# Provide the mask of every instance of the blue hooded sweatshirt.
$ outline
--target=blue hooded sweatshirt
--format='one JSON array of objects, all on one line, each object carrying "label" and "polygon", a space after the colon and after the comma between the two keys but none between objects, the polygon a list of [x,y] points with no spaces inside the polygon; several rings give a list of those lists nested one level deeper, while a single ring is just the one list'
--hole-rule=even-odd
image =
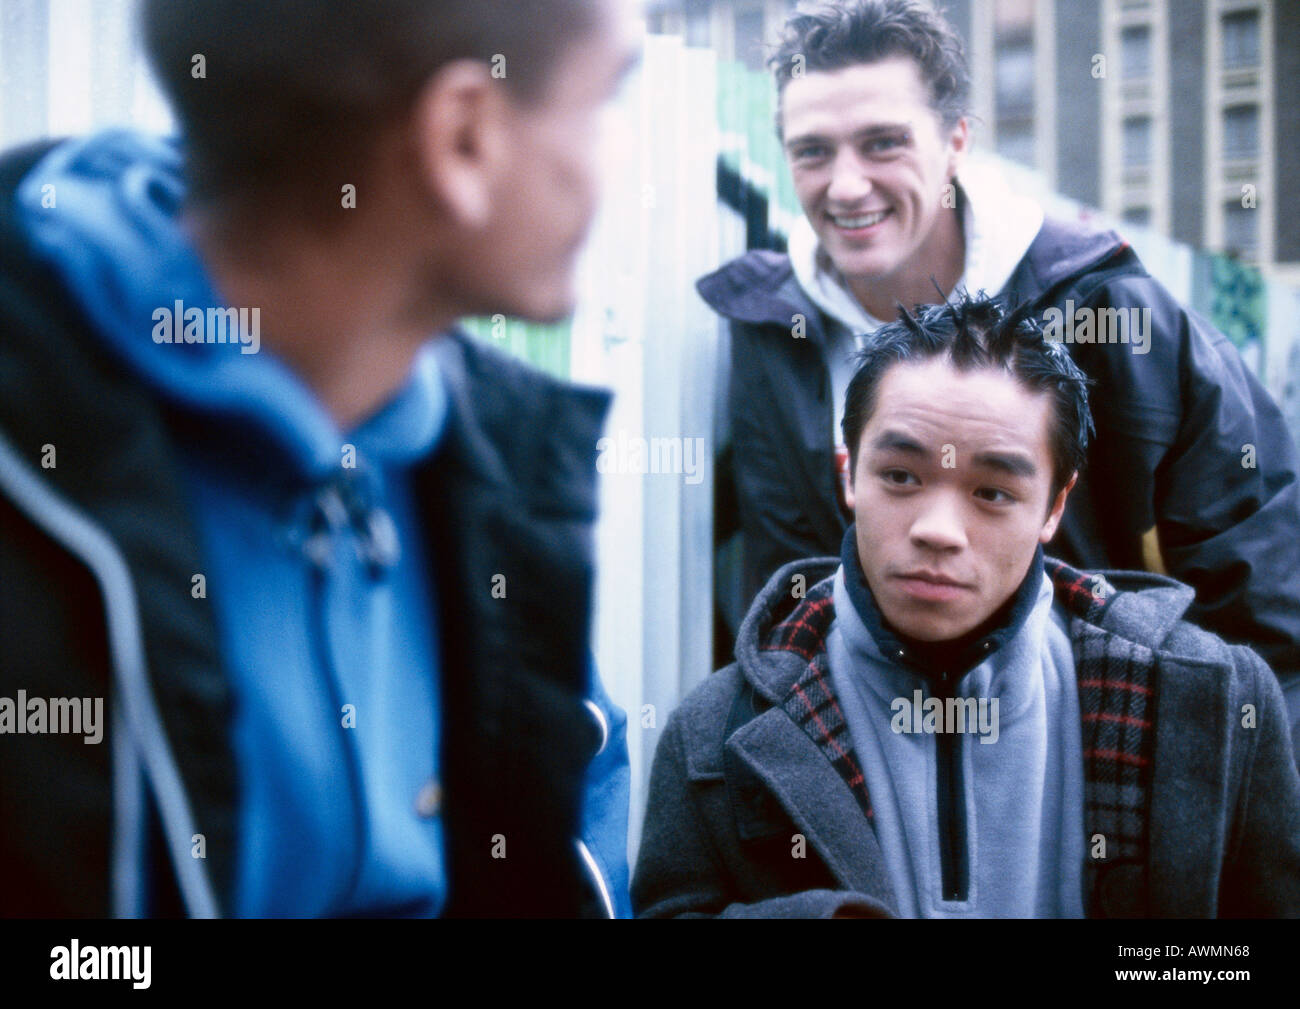
[{"label": "blue hooded sweatshirt", "polygon": [[[179,144],[117,129],[57,146],[24,180],[16,196],[33,245],[59,272],[111,351],[163,398],[181,459],[205,566],[192,581],[192,595],[210,597],[235,704],[231,732],[239,790],[236,872],[226,911],[237,916],[438,915],[445,899],[443,823],[439,814],[439,646],[429,549],[416,514],[411,478],[414,465],[438,448],[450,403],[430,346],[418,354],[405,385],[381,408],[350,431],[342,431],[302,380],[263,346],[257,310],[228,313],[177,222],[184,195]],[[608,701],[592,669],[593,701],[609,739],[591,770],[582,854],[615,914],[629,914],[626,856],[627,762],[623,714]]]}]

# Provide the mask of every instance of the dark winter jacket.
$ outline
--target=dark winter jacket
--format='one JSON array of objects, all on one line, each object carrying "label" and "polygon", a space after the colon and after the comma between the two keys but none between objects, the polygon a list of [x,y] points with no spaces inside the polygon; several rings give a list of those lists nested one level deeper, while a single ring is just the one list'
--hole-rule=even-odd
[{"label": "dark winter jacket", "polygon": [[[1196,313],[1183,308],[1143,267],[1131,248],[1112,232],[1096,232],[1048,220],[1001,292],[1014,300],[1035,300],[1041,308],[1150,308],[1150,352],[1137,355],[1128,345],[1067,343],[1075,360],[1095,383],[1090,398],[1098,434],[1053,546],[1060,558],[1083,569],[1151,570],[1166,573],[1196,589],[1188,619],[1234,642],[1250,644],[1276,671],[1300,719],[1300,492],[1295,445],[1278,408],[1223,335]],[[836,553],[851,517],[840,501],[834,457],[826,317],[802,291],[786,255],[752,250],[697,283],[702,297],[731,324],[730,463],[719,475],[720,528],[728,525],[727,504],[733,501],[743,535],[743,597],[722,608],[740,614],[776,568],[797,559]],[[796,315],[806,320],[806,336],[791,336]]]},{"label": "dark winter jacket", "polygon": [[[219,914],[228,903],[233,871],[237,771],[230,743],[231,699],[210,602],[191,596],[191,576],[201,568],[199,543],[186,500],[165,406],[91,336],[87,320],[52,271],[33,258],[13,218],[13,188],[42,152],[30,149],[0,160],[0,641],[0,697],[106,697],[108,728],[100,746],[71,734],[0,736],[0,916],[105,917],[131,905],[142,848],[151,854],[145,885],[154,914]],[[447,824],[447,916],[603,916],[605,900],[578,844],[585,774],[603,734],[584,701],[588,684],[596,445],[609,394],[554,381],[457,333],[440,345],[440,363],[452,399],[445,442],[416,472],[417,503],[432,547],[442,669],[441,812]],[[497,836],[509,841],[509,858],[492,858]],[[56,466],[42,467],[46,444],[57,447]],[[510,589],[504,600],[491,591],[502,575]],[[192,857],[197,834],[207,857]]]},{"label": "dark winter jacket", "polygon": [[[1156,574],[1104,572],[1100,580],[1049,558],[1047,569],[1068,619],[1079,695],[1084,771],[1083,821],[1088,855],[1079,867],[1089,917],[1300,916],[1300,788],[1278,683],[1261,659],[1248,648],[1230,645],[1181,619],[1194,596],[1190,588]],[[639,916],[757,916],[892,915],[894,897],[873,825],[871,797],[828,672],[826,637],[835,618],[832,589],[836,558],[789,564],[772,577],[741,625],[736,662],[711,676],[671,715],[658,742],[633,889],[633,905]],[[792,585],[810,586],[803,598],[793,598]]]}]

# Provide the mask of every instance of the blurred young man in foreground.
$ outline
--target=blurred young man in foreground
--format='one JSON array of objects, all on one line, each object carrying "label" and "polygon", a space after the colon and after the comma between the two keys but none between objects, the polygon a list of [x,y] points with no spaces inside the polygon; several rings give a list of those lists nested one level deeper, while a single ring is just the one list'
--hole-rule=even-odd
[{"label": "blurred young man in foreground", "polygon": [[[574,308],[574,261],[595,211],[598,120],[634,56],[627,23],[614,0],[568,0],[525,6],[494,0],[267,1],[151,0],[142,9],[148,54],[183,127],[179,144],[122,131],[12,152],[0,164],[0,695],[25,700],[0,742],[0,913],[11,915],[611,915],[626,910],[627,769],[622,715],[603,697],[588,655],[597,442],[608,396],[555,381],[475,344],[453,328],[458,316],[495,313],[556,321]],[[108,698],[101,746],[34,717],[60,698]]]}]

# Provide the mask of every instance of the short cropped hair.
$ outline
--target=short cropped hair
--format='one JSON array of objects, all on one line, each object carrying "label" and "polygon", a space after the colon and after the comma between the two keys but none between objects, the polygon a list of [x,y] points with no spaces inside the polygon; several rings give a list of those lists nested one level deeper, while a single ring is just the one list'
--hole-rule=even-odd
[{"label": "short cropped hair", "polygon": [[980,294],[973,298],[961,291],[947,304],[919,306],[911,313],[901,306],[899,319],[880,328],[857,358],[855,372],[848,386],[842,429],[854,472],[862,433],[873,414],[880,382],[891,365],[946,357],[959,372],[991,368],[1006,371],[1031,391],[1049,393],[1054,409],[1048,435],[1053,466],[1052,499],[1086,463],[1089,444],[1095,432],[1088,401],[1089,380],[1071,358],[1063,343],[1047,340],[1029,301],[1009,310],[1003,301]]},{"label": "short cropped hair", "polygon": [[[779,97],[792,79],[807,72],[832,71],[902,55],[914,60],[930,93],[930,107],[937,113],[945,129],[950,129],[970,113],[970,74],[961,38],[942,15],[913,0],[843,0],[792,14],[785,23],[780,39],[767,63],[776,80]],[[781,135],[781,114],[778,109],[777,128]]]},{"label": "short cropped hair", "polygon": [[539,99],[567,44],[593,27],[596,15],[593,0],[552,0],[544,4],[496,0],[155,0],[144,0],[141,10],[145,46],[151,65],[181,124],[187,157],[187,178],[192,198],[207,200],[260,190],[280,191],[315,182],[354,181],[380,131],[409,110],[420,88],[444,65],[464,57],[504,67],[504,83],[519,100]]}]

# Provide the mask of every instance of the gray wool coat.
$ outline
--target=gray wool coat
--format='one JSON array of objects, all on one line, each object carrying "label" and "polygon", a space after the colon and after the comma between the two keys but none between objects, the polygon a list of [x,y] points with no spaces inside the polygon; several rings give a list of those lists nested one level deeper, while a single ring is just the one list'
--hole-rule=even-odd
[{"label": "gray wool coat", "polygon": [[[1124,572],[1084,573],[1048,559],[1058,602],[1067,609],[1079,687],[1085,772],[1085,831],[1091,843],[1082,872],[1086,907],[1090,917],[1300,916],[1300,788],[1280,686],[1263,661],[1247,647],[1233,646],[1181,619],[1193,599],[1192,589],[1162,576]],[[638,916],[827,917],[836,914],[894,916],[893,896],[872,822],[870,797],[828,675],[824,638],[834,617],[830,585],[838,560],[827,558],[788,564],[771,578],[742,623],[734,663],[710,676],[671,714],[657,747],[632,895]]]}]

